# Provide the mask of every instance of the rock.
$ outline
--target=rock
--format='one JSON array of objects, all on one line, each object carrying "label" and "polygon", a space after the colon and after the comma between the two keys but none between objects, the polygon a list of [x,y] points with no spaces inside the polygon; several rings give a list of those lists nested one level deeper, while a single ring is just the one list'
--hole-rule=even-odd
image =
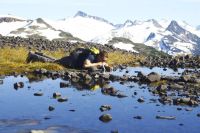
[{"label": "rock", "polygon": [[191,99],[189,98],[181,98],[180,101],[180,103],[188,104],[189,103]]},{"label": "rock", "polygon": [[115,88],[111,87],[107,88],[102,88],[101,91],[103,94],[107,94],[113,96],[117,96],[117,92],[118,92]]},{"label": "rock", "polygon": [[198,112],[197,117],[200,117],[200,113],[199,114]]},{"label": "rock", "polygon": [[75,112],[77,110],[72,109],[68,111],[72,112]]},{"label": "rock", "polygon": [[4,84],[3,83],[3,80],[0,80],[0,85]]},{"label": "rock", "polygon": [[180,78],[180,80],[184,82],[188,82],[191,78],[191,75],[182,75]]},{"label": "rock", "polygon": [[139,71],[140,72],[136,72],[138,73],[137,76],[137,77],[142,78],[146,77],[143,73]]},{"label": "rock", "polygon": [[14,84],[14,88],[17,90],[19,88],[23,88],[24,87],[24,83],[23,82],[19,82]]},{"label": "rock", "polygon": [[69,84],[64,82],[60,82],[60,88],[64,88],[69,87]]},{"label": "rock", "polygon": [[52,106],[49,106],[48,109],[50,111],[52,111],[56,109]]},{"label": "rock", "polygon": [[145,102],[143,98],[139,98],[137,101],[141,103],[144,102]]},{"label": "rock", "polygon": [[34,96],[43,96],[43,93],[41,92],[38,92],[34,93]]},{"label": "rock", "polygon": [[53,98],[56,98],[54,99],[61,97],[61,93],[57,92],[54,92],[53,94]]},{"label": "rock", "polygon": [[120,80],[120,76],[115,75],[111,74],[110,73],[109,79],[112,81],[119,81]]},{"label": "rock", "polygon": [[180,123],[179,126],[183,126],[185,124]]},{"label": "rock", "polygon": [[59,103],[60,102],[64,102],[68,101],[68,98],[64,97],[66,98],[59,98],[57,99]]},{"label": "rock", "polygon": [[100,76],[105,80],[109,80],[110,78],[110,74],[104,74]]},{"label": "rock", "polygon": [[174,84],[170,84],[169,87],[171,89],[176,90],[180,90],[184,89],[184,86],[182,85],[178,85],[180,84],[172,83]]},{"label": "rock", "polygon": [[119,93],[117,95],[118,98],[122,98],[127,97],[125,94]]},{"label": "rock", "polygon": [[161,116],[157,115],[156,118],[157,119],[162,119],[171,120],[175,120],[177,118],[174,116]]},{"label": "rock", "polygon": [[144,118],[141,116],[136,116],[132,118],[137,119],[139,119],[140,120]]},{"label": "rock", "polygon": [[111,108],[111,105],[102,105],[100,108],[100,109],[102,112],[105,111],[111,110],[112,106]]},{"label": "rock", "polygon": [[157,82],[161,80],[161,77],[158,73],[152,72],[151,73],[147,75],[147,81],[150,82]]},{"label": "rock", "polygon": [[119,133],[118,130],[112,130],[111,133]]},{"label": "rock", "polygon": [[167,89],[167,85],[161,85],[159,86],[155,89],[159,92],[165,92]]},{"label": "rock", "polygon": [[101,121],[106,123],[112,120],[112,116],[109,114],[104,114],[100,116],[99,119]]},{"label": "rock", "polygon": [[178,111],[179,109],[179,111],[183,109],[181,108],[177,108]]},{"label": "rock", "polygon": [[192,111],[194,109],[190,108],[185,108],[185,111]]},{"label": "rock", "polygon": [[168,104],[166,103],[171,104],[173,100],[172,101],[171,97],[163,96],[159,99],[159,102],[163,104]]}]

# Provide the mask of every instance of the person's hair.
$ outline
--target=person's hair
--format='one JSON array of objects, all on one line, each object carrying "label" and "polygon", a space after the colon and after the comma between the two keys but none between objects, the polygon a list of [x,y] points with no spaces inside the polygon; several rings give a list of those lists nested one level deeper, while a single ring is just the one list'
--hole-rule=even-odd
[{"label": "person's hair", "polygon": [[99,56],[102,57],[108,57],[108,52],[104,51],[100,51]]}]

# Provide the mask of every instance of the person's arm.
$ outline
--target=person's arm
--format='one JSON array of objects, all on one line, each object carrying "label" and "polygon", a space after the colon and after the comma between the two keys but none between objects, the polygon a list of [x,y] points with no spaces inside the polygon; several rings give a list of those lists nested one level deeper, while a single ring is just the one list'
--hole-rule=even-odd
[{"label": "person's arm", "polygon": [[84,63],[83,67],[86,68],[93,67],[97,67],[104,66],[102,65],[108,66],[108,64],[104,62],[91,63],[91,61],[87,59],[84,61]]}]

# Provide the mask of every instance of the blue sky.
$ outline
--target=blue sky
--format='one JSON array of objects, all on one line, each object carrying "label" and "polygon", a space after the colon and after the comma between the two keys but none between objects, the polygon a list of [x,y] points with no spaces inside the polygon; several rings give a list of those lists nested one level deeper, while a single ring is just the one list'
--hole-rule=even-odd
[{"label": "blue sky", "polygon": [[76,12],[80,10],[85,12],[91,15],[102,17],[114,23],[115,24],[120,23],[124,23],[127,19],[136,20],[145,20],[154,18],[155,19],[162,19],[162,18],[170,20],[174,19],[175,20],[183,20],[190,24],[194,26],[200,25],[200,0],[0,0],[0,14],[10,14],[31,19],[36,19],[34,18],[42,17],[52,19],[60,19],[72,16],[74,16]]}]

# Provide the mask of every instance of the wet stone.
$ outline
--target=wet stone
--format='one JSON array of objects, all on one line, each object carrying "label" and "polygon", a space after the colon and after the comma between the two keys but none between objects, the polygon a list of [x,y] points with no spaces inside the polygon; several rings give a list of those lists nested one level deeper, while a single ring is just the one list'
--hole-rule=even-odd
[{"label": "wet stone", "polygon": [[144,118],[141,116],[135,116],[132,118],[137,119],[139,119],[140,120]]},{"label": "wet stone", "polygon": [[117,95],[118,98],[122,98],[127,97],[125,94],[119,93]]},{"label": "wet stone", "polygon": [[112,116],[109,114],[104,114],[100,116],[99,119],[101,121],[106,123],[112,120]]},{"label": "wet stone", "polygon": [[14,87],[17,91],[18,88],[23,88],[24,87],[24,83],[22,82],[16,82],[18,83],[14,83]]},{"label": "wet stone", "polygon": [[118,130],[112,130],[111,133],[119,133]]},{"label": "wet stone", "polygon": [[151,73],[147,75],[147,80],[150,82],[155,82],[160,81],[161,77],[158,73],[152,72]]},{"label": "wet stone", "polygon": [[43,93],[41,92],[38,92],[34,93],[34,96],[43,96]]},{"label": "wet stone", "polygon": [[183,126],[185,124],[180,123],[179,126]]},{"label": "wet stone", "polygon": [[64,102],[68,101],[68,98],[58,98],[58,102]]},{"label": "wet stone", "polygon": [[194,109],[190,108],[185,108],[185,111],[192,111]]},{"label": "wet stone", "polygon": [[75,112],[77,110],[74,109],[72,109],[68,111],[72,112]]},{"label": "wet stone", "polygon": [[52,111],[56,109],[52,106],[49,106],[48,109],[50,111]]},{"label": "wet stone", "polygon": [[167,85],[161,85],[157,87],[156,90],[160,92],[165,92],[167,89]]},{"label": "wet stone", "polygon": [[56,98],[54,99],[61,97],[61,93],[57,92],[53,93],[53,98]]},{"label": "wet stone", "polygon": [[69,87],[69,84],[64,82],[60,82],[60,88],[64,88]]},{"label": "wet stone", "polygon": [[162,119],[171,120],[175,120],[177,118],[174,116],[161,116],[157,115],[156,118],[157,119]]},{"label": "wet stone", "polygon": [[182,108],[177,108],[178,111],[182,110]]},{"label": "wet stone", "polygon": [[146,101],[142,98],[138,98],[138,100],[137,101],[141,103],[145,102]]},{"label": "wet stone", "polygon": [[102,112],[105,111],[111,110],[112,106],[111,108],[111,105],[102,105],[100,108],[100,109]]},{"label": "wet stone", "polygon": [[0,85],[4,84],[3,83],[3,80],[0,80]]},{"label": "wet stone", "polygon": [[199,114],[198,112],[197,117],[200,117],[200,113]]}]

